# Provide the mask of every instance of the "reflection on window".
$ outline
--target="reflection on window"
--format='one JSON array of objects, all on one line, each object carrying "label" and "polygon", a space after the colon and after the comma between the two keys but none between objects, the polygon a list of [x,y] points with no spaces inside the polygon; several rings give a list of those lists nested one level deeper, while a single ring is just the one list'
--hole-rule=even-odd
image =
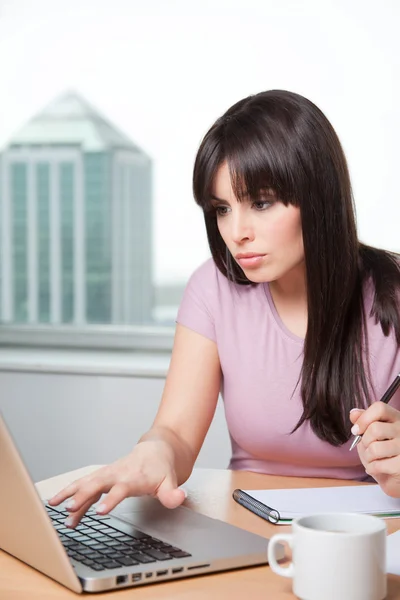
[{"label": "reflection on window", "polygon": [[122,324],[151,324],[157,321],[164,323],[173,322],[182,289],[166,289],[164,294],[167,305],[163,307],[162,290],[154,288],[152,280],[152,161],[144,152],[100,115],[77,94],[68,93],[55,101],[23,128],[0,154],[1,246],[1,321],[8,323],[40,323],[82,325],[89,323]]}]

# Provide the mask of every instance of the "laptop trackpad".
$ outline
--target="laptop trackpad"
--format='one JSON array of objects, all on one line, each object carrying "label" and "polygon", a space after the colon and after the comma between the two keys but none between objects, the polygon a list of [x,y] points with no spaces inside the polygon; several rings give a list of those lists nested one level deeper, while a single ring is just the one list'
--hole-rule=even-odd
[{"label": "laptop trackpad", "polygon": [[163,537],[171,541],[182,542],[182,536],[186,537],[188,534],[198,539],[209,539],[210,533],[209,525],[215,522],[213,519],[205,519],[203,515],[198,514],[191,510],[184,507],[179,507],[175,509],[165,509],[157,500],[157,503],[142,509],[132,509],[128,512],[124,511],[118,511],[114,516],[126,522],[140,530],[156,537]]}]

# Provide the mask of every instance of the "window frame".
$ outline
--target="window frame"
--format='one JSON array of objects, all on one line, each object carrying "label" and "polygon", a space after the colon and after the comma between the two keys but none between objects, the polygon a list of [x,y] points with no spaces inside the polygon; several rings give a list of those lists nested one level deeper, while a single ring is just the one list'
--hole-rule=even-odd
[{"label": "window frame", "polygon": [[87,325],[83,326],[43,324],[39,325],[15,324],[9,324],[1,323],[0,328],[0,347],[79,349],[111,351],[160,352],[171,352],[175,330],[175,326],[142,326],[126,325],[122,326],[112,325]]}]

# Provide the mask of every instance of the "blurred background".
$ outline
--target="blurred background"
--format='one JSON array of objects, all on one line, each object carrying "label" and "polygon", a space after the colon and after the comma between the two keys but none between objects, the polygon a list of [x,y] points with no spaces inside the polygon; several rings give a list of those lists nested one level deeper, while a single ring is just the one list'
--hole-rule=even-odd
[{"label": "blurred background", "polygon": [[[0,0],[0,383],[2,390],[0,405],[37,479],[83,464],[111,460],[130,447],[153,419],[168,367],[176,313],[188,277],[209,255],[202,215],[192,198],[191,180],[194,157],[202,137],[218,116],[239,99],[266,89],[286,89],[305,95],[322,109],[338,133],[349,161],[361,240],[400,252],[398,229],[400,210],[397,179],[399,152],[400,43],[398,33],[400,5],[396,0],[295,0],[197,1],[163,0]],[[225,466],[229,456],[229,441],[224,423],[222,404],[198,461],[201,466]],[[32,455],[31,448],[40,440],[41,451]],[[62,422],[56,430],[53,424],[62,414]],[[56,446],[55,455],[42,449]]]}]

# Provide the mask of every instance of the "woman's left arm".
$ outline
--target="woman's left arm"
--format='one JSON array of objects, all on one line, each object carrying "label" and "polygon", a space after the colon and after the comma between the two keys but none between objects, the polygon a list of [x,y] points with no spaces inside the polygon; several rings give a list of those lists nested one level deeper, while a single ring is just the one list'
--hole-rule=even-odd
[{"label": "woman's left arm", "polygon": [[400,411],[387,404],[380,402],[375,402],[366,410],[353,409],[350,413],[350,419],[353,424],[352,431],[353,435],[363,435],[357,446],[358,453],[367,473],[374,478],[386,494],[393,497],[400,497]]}]

